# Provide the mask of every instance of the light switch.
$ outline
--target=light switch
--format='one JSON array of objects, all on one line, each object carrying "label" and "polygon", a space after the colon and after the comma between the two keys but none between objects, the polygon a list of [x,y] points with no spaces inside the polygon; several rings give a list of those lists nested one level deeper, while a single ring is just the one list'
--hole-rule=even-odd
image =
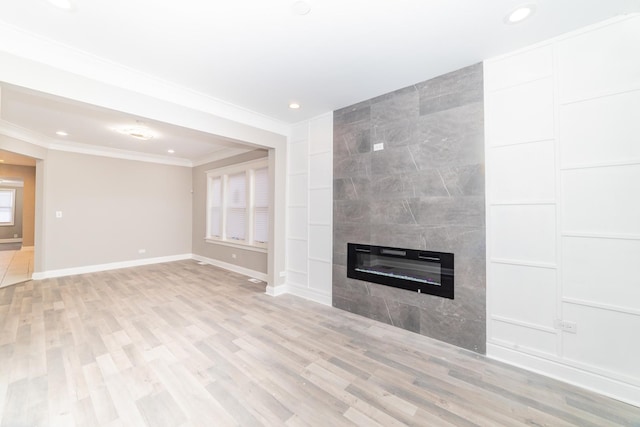
[{"label": "light switch", "polygon": [[62,211],[57,211],[55,212],[56,218],[62,218]]}]

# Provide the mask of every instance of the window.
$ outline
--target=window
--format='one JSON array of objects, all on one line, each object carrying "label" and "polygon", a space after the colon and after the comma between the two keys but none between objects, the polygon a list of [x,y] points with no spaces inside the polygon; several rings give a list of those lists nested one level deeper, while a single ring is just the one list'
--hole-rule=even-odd
[{"label": "window", "polygon": [[0,226],[14,226],[15,204],[15,197],[16,189],[0,189]]},{"label": "window", "polygon": [[207,241],[218,243],[237,244],[265,249],[268,241],[269,227],[269,177],[266,158],[258,161],[245,163],[207,172]]},{"label": "window", "polygon": [[254,175],[254,193],[253,216],[253,220],[254,240],[258,242],[267,243],[268,239],[269,211],[269,195],[268,186],[269,182],[268,175],[268,170],[267,167],[255,170]]},{"label": "window", "polygon": [[209,178],[209,190],[208,195],[209,205],[207,235],[220,238],[222,237],[222,177]]},{"label": "window", "polygon": [[247,174],[243,172],[229,176],[226,187],[227,193],[225,211],[226,217],[225,238],[232,240],[244,241],[246,236],[246,222],[247,188],[246,182],[247,180]]}]

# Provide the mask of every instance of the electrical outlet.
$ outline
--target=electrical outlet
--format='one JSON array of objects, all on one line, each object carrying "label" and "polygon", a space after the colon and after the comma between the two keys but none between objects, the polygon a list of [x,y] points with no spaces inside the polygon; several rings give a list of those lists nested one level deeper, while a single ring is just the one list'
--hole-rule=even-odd
[{"label": "electrical outlet", "polygon": [[384,149],[384,143],[377,143],[373,145],[373,151],[379,151]]},{"label": "electrical outlet", "polygon": [[62,218],[62,211],[56,211],[55,214],[56,218]]},{"label": "electrical outlet", "polygon": [[565,332],[572,333],[574,334],[577,333],[577,325],[575,322],[560,320],[558,319],[556,322],[556,328]]}]

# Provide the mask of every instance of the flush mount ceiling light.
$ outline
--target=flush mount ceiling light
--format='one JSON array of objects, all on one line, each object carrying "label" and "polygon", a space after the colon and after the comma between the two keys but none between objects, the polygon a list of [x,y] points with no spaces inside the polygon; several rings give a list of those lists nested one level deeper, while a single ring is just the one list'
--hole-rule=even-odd
[{"label": "flush mount ceiling light", "polygon": [[55,133],[59,136],[68,136],[68,133],[64,131],[58,131]]},{"label": "flush mount ceiling light", "polygon": [[289,106],[290,109],[299,109],[300,107],[300,105],[299,104],[294,102],[295,103],[290,103]]},{"label": "flush mount ceiling light", "polygon": [[297,15],[301,16],[306,15],[310,12],[311,8],[311,6],[305,1],[300,0],[293,3],[291,7],[294,14]]},{"label": "flush mount ceiling light", "polygon": [[508,14],[505,18],[505,22],[508,24],[514,24],[522,22],[527,19],[531,17],[534,13],[536,9],[536,4],[526,4],[517,7]]},{"label": "flush mount ceiling light", "polygon": [[70,10],[73,8],[73,4],[72,0],[46,0],[52,5],[61,9]]},{"label": "flush mount ceiling light", "polygon": [[147,140],[154,139],[155,135],[152,130],[143,124],[138,122],[136,125],[128,126],[121,127],[116,129],[116,131],[123,134],[128,135],[134,138],[142,140]]},{"label": "flush mount ceiling light", "polygon": [[166,151],[170,154],[174,154],[175,152],[176,151],[172,149],[169,149]]}]

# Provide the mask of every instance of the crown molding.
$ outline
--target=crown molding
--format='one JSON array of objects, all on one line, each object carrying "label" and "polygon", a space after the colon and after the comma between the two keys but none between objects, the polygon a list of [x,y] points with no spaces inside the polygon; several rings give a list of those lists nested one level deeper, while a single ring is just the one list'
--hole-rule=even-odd
[{"label": "crown molding", "polygon": [[60,141],[18,126],[4,120],[0,120],[0,134],[18,140],[51,150],[68,152],[114,158],[177,166],[192,167],[193,163],[188,159],[154,155],[132,151],[99,146],[94,146],[86,144],[69,141]]},{"label": "crown molding", "polygon": [[3,120],[0,117],[0,134],[15,139],[35,145],[44,148],[49,148],[53,140],[53,139]]},{"label": "crown molding", "polygon": [[199,166],[216,161],[231,157],[248,152],[255,150],[255,148],[233,148],[229,147],[216,151],[193,162],[193,167]]},{"label": "crown molding", "polygon": [[71,141],[62,141],[49,137],[40,134],[13,124],[4,120],[0,119],[0,134],[11,138],[32,144],[46,149],[60,151],[137,161],[169,165],[188,167],[194,167],[231,157],[248,152],[252,151],[256,148],[247,148],[231,147],[223,148],[194,161],[187,159],[142,153],[134,151],[117,149],[107,147],[90,145]]},{"label": "crown molding", "polygon": [[112,158],[137,161],[175,166],[192,167],[193,163],[189,159],[176,158],[172,158],[130,151],[126,150],[122,150],[99,146],[91,146],[86,144],[70,142],[56,142],[47,147],[52,150]]}]

